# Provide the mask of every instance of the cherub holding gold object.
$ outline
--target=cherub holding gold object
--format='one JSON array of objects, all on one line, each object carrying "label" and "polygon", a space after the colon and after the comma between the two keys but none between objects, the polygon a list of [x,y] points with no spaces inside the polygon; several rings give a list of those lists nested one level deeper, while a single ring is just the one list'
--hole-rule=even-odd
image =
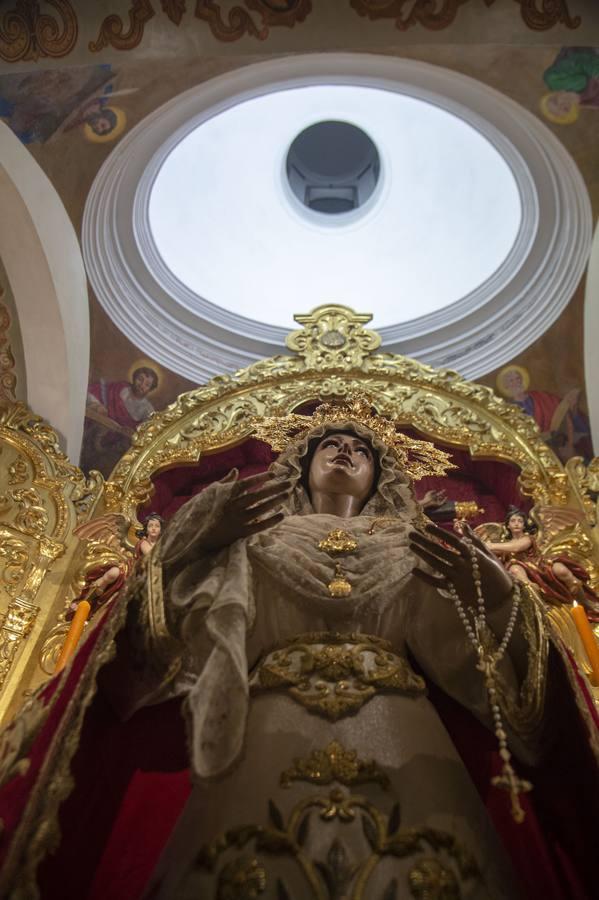
[{"label": "cherub holding gold object", "polygon": [[[599,598],[589,583],[589,575],[584,567],[559,550],[552,552],[547,539],[552,530],[551,511],[548,507],[541,511],[542,537],[537,540],[538,527],[521,509],[510,507],[503,523],[485,523],[474,530],[490,550],[502,560],[508,572],[519,582],[532,583],[538,587],[545,601],[550,605],[571,604],[574,599],[584,606],[590,619],[599,622]],[[571,526],[571,521],[560,524]]]},{"label": "cherub holding gold object", "polygon": [[87,554],[95,561],[85,574],[85,583],[79,595],[73,600],[65,617],[67,621],[71,620],[81,600],[87,600],[91,605],[91,616],[120,591],[137,560],[151,553],[161,534],[163,523],[162,517],[152,511],[146,518],[141,529],[136,532],[138,540],[132,549],[128,543],[127,538],[129,523],[124,516],[117,514],[108,514],[97,518],[77,528],[74,533],[82,540],[88,542]]}]

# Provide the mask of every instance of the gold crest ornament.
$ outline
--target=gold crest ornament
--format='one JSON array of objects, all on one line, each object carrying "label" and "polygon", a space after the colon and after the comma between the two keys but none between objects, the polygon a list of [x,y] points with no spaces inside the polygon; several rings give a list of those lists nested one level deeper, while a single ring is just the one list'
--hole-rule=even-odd
[{"label": "gold crest ornament", "polygon": [[291,441],[301,440],[318,426],[334,426],[353,421],[359,423],[373,433],[394,454],[404,471],[415,481],[427,476],[439,476],[456,467],[450,460],[449,454],[434,446],[431,442],[413,439],[397,431],[393,420],[372,413],[372,404],[364,394],[350,396],[346,402],[320,404],[311,416],[296,414],[255,418],[251,422],[255,436],[271,446],[273,450],[280,452],[286,449]]}]

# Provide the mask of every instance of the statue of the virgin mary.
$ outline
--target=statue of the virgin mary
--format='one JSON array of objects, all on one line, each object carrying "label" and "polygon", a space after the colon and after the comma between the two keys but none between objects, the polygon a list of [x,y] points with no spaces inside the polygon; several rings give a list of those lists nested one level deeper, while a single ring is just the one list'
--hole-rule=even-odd
[{"label": "statue of the virgin mary", "polygon": [[[13,820],[23,810],[2,884],[16,886],[10,896],[32,898],[32,872],[45,854],[37,876],[40,898],[146,897],[155,900],[444,900],[591,899],[594,859],[585,849],[591,836],[596,779],[591,718],[582,719],[584,686],[549,634],[533,586],[515,583],[494,555],[467,528],[462,536],[434,527],[414,497],[413,480],[443,473],[451,465],[447,453],[401,434],[391,420],[375,415],[364,397],[342,403],[321,405],[312,416],[291,415],[255,421],[255,434],[280,453],[268,472],[240,480],[235,471],[188,501],[172,519],[66,671],[62,695],[51,681],[43,696],[51,713],[38,741],[51,740],[35,784],[35,804],[13,806]],[[185,713],[191,790],[179,752],[178,709]],[[70,788],[66,770],[78,742],[71,772],[76,787],[62,807],[59,842],[55,810]],[[36,827],[28,810],[44,810]],[[97,671],[101,668],[97,698],[91,703]]]},{"label": "statue of the virgin mary", "polygon": [[527,591],[515,583],[470,532],[464,540],[428,524],[412,492],[411,477],[444,472],[449,457],[431,444],[402,437],[390,421],[374,415],[365,399],[319,407],[312,417],[293,416],[256,423],[257,435],[283,451],[268,473],[240,481],[233,474],[189,501],[171,521],[152,559],[141,590],[139,577],[131,589],[129,639],[140,662],[135,680],[112,676],[122,713],[184,693],[194,788],[146,892],[151,898],[323,898],[516,898],[521,895],[512,867],[463,764],[427,695],[427,682],[433,682],[496,733],[504,768],[497,782],[511,792],[514,815],[522,816],[518,795],[530,786],[515,776],[510,751],[532,765],[542,748],[546,645],[540,615]]}]

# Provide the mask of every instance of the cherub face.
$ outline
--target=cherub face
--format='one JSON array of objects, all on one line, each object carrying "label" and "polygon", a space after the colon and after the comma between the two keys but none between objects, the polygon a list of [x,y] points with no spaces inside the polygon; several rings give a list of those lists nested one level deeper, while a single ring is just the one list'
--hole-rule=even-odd
[{"label": "cherub face", "polygon": [[509,517],[508,524],[508,528],[512,534],[523,534],[525,527],[525,521],[523,516],[519,514],[515,514]]},{"label": "cherub face", "polygon": [[157,540],[161,533],[161,523],[159,519],[155,518],[150,518],[146,524],[146,533],[149,539]]}]

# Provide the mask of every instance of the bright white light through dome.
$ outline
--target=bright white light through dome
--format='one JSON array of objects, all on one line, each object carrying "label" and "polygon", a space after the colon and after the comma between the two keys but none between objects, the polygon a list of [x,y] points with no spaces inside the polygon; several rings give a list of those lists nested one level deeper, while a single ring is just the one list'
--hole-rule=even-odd
[{"label": "bright white light through dome", "polygon": [[[320,85],[281,90],[240,103],[196,126],[169,154],[155,180],[149,201],[149,221],[156,249],[167,267],[194,294],[233,313],[273,325],[290,327],[294,314],[330,301],[374,312],[374,327],[403,323],[437,311],[465,297],[492,276],[511,251],[521,223],[521,205],[517,184],[508,165],[490,142],[464,121],[432,104],[391,91],[360,86]],[[382,168],[376,193],[364,209],[342,216],[323,216],[303,209],[289,189],[284,163],[291,143],[308,125],[329,120],[349,122],[366,132],[378,149]]]}]

